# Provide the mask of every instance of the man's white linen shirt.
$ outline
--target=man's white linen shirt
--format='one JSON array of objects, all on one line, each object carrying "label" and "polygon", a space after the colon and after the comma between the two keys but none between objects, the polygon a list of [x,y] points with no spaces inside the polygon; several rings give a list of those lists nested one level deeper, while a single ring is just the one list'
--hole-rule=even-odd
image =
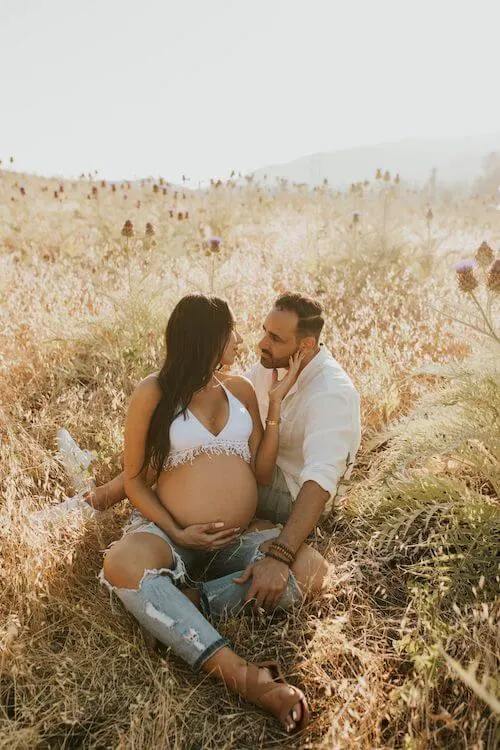
[{"label": "man's white linen shirt", "polygon": [[[323,344],[319,351],[300,373],[297,380],[283,400],[281,408],[280,440],[277,463],[284,475],[291,496],[295,500],[303,484],[309,480],[314,481],[331,495],[326,510],[330,509],[333,498],[342,495],[343,488],[341,481],[349,478],[361,438],[360,417],[360,397],[348,375]],[[268,393],[272,382],[272,369],[266,369],[258,362],[246,374],[253,384],[256,392],[261,418],[264,425],[267,416],[269,401]],[[286,371],[281,369],[279,373],[280,380]]]}]

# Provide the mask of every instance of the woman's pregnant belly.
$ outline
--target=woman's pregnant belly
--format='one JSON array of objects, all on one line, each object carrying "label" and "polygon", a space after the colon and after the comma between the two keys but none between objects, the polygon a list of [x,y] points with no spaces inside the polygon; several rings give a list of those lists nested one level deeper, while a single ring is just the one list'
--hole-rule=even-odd
[{"label": "woman's pregnant belly", "polygon": [[222,521],[226,527],[239,527],[244,530],[255,515],[257,504],[257,486],[255,478],[248,464],[242,459],[233,455],[204,455],[199,456],[194,460],[162,473],[158,481],[156,491],[161,501],[182,528],[192,524]]}]

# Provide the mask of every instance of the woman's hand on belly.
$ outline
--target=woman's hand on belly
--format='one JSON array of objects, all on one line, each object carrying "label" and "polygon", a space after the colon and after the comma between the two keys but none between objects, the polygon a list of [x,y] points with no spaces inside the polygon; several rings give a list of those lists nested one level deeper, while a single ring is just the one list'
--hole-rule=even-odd
[{"label": "woman's hand on belly", "polygon": [[183,547],[208,551],[214,551],[233,544],[239,535],[240,527],[225,529],[221,530],[222,522],[213,522],[201,524],[192,524],[183,529],[179,529],[176,533],[176,538],[174,541]]}]

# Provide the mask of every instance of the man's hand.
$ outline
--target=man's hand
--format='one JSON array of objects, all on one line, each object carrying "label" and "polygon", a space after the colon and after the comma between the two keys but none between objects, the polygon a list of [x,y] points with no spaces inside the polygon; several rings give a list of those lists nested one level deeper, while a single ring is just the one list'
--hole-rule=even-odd
[{"label": "man's hand", "polygon": [[186,527],[184,529],[180,528],[176,531],[174,541],[178,544],[186,548],[197,549],[205,551],[216,551],[233,544],[238,537],[239,533],[239,527],[220,530],[224,525],[221,521],[201,524],[193,524]]},{"label": "man's hand", "polygon": [[271,610],[276,607],[284,592],[287,585],[289,574],[289,569],[288,565],[272,558],[268,557],[248,565],[242,576],[233,579],[234,583],[243,584],[252,578],[252,583],[245,598],[245,603],[255,598],[254,609],[261,607],[267,610]]}]

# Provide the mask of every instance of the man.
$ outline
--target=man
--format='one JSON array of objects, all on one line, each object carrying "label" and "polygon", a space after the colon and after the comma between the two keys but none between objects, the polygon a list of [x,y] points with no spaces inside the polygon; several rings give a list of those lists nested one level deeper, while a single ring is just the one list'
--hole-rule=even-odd
[{"label": "man", "polygon": [[[342,480],[348,480],[360,441],[360,403],[359,396],[348,375],[319,340],[324,324],[320,303],[297,293],[286,293],[279,296],[263,323],[263,335],[259,343],[262,358],[246,374],[254,386],[263,423],[268,412],[268,395],[272,380],[286,369],[292,356],[300,350],[302,355],[299,377],[282,402],[279,429],[280,440],[276,466],[272,482],[269,486],[259,488],[259,500],[256,517],[250,529],[264,529],[276,524],[282,524],[281,533],[276,541],[296,555],[315,528],[319,520],[329,512],[335,498],[341,497],[343,491]],[[286,587],[282,563],[269,555],[247,566],[243,575],[236,579],[238,586],[252,580],[244,601],[254,599],[258,606],[264,602],[277,604]],[[125,498],[123,473],[87,495],[85,500],[96,509],[102,510]],[[228,544],[234,542],[237,530],[219,529],[215,523],[196,525],[199,549],[209,549],[214,540],[225,538]],[[320,580],[326,573],[326,566],[312,570],[308,588],[318,591]]]},{"label": "man", "polygon": [[[273,481],[270,486],[260,488],[257,517],[284,525],[277,542],[297,552],[321,519],[331,508],[334,498],[342,494],[341,482],[349,477],[360,442],[360,408],[359,395],[345,372],[319,340],[324,323],[321,305],[304,295],[287,293],[279,296],[263,324],[264,335],[260,341],[261,359],[247,374],[255,388],[261,417],[264,422],[268,409],[268,394],[274,372],[287,367],[291,355],[300,350],[304,353],[298,380],[282,401],[279,449]],[[248,567],[242,580],[254,579],[246,598],[264,599],[267,591],[278,586],[279,572],[274,559],[266,557]]]}]

